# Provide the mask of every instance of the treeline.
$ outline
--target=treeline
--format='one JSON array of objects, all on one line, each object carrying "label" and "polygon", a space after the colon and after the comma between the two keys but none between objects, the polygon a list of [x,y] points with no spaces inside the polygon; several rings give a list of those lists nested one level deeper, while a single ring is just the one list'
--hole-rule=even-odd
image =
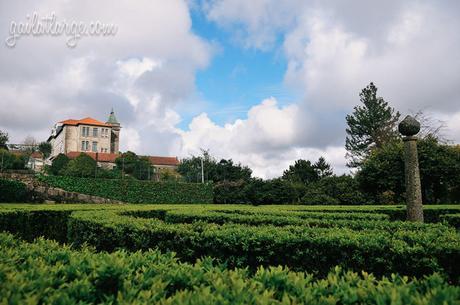
[{"label": "treeline", "polygon": [[[404,202],[405,196],[403,141],[397,130],[397,124],[400,119],[400,113],[393,108],[382,98],[377,96],[377,87],[371,82],[360,94],[361,104],[355,107],[353,113],[345,117],[348,125],[346,143],[348,166],[354,170],[353,174],[337,176],[333,173],[332,168],[323,157],[314,163],[308,160],[299,159],[283,173],[282,177],[266,180],[252,177],[252,171],[246,166],[224,159],[217,161],[205,150],[201,156],[193,156],[182,161],[178,171],[188,182],[214,181],[214,203],[271,204],[287,204],[291,203],[310,204],[396,204]],[[442,126],[434,126],[429,119],[419,114],[418,119],[422,120],[422,131],[419,135],[418,149],[423,200],[424,204],[460,203],[460,145],[447,145],[439,132]],[[203,175],[201,166],[203,160]]]}]

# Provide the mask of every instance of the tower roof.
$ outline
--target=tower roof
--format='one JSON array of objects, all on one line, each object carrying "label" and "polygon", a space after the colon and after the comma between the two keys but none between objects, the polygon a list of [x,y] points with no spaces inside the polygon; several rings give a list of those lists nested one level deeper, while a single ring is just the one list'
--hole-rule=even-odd
[{"label": "tower roof", "polygon": [[117,120],[115,115],[114,112],[113,107],[110,112],[109,117],[106,123],[113,125],[120,125],[120,124]]}]

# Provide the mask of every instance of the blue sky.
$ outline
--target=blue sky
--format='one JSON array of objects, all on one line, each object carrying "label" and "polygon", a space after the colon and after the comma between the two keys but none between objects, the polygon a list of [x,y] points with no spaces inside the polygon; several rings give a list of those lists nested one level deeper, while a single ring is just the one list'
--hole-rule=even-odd
[{"label": "blue sky", "polygon": [[186,113],[182,113],[182,120],[179,126],[185,130],[194,115],[204,112],[215,122],[220,125],[233,121],[238,118],[246,118],[248,110],[253,106],[259,104],[264,98],[275,97],[279,106],[284,106],[298,100],[299,93],[285,85],[283,81],[287,66],[287,61],[281,49],[281,40],[272,48],[265,50],[244,47],[236,41],[233,34],[207,19],[202,10],[196,9],[191,11],[193,32],[215,45],[216,51],[207,68],[197,71],[196,76],[197,99],[204,101],[204,105]]}]

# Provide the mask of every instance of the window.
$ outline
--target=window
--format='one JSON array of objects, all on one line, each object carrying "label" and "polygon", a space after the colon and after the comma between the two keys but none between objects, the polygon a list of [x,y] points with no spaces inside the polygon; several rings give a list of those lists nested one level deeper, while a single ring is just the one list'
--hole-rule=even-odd
[{"label": "window", "polygon": [[88,151],[89,149],[89,141],[82,141],[81,150],[82,151]]},{"label": "window", "polygon": [[97,152],[97,142],[93,141],[92,144],[92,150],[93,152]]},{"label": "window", "polygon": [[81,128],[82,132],[81,132],[83,137],[88,137],[89,135],[89,127],[82,126],[84,127]]},{"label": "window", "polygon": [[93,137],[98,137],[98,128],[93,128]]}]

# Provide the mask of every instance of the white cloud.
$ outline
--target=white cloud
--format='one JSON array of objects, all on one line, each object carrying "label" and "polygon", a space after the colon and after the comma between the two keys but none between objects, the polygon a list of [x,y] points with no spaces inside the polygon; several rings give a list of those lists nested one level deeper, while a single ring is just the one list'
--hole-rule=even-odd
[{"label": "white cloud", "polygon": [[[22,22],[26,20],[26,15],[37,11],[42,17],[55,12],[58,21],[81,21],[88,25],[92,20],[116,24],[118,29],[116,36],[104,37],[83,37],[73,50],[66,46],[66,37],[21,37],[14,48],[0,47],[0,108],[5,110],[0,111],[0,127],[10,132],[11,141],[16,142],[22,141],[26,130],[40,140],[46,139],[53,124],[59,120],[91,116],[104,121],[113,106],[126,134],[126,147],[134,147],[140,152],[145,153],[160,145],[155,137],[165,140],[179,120],[174,108],[186,101],[195,90],[195,72],[207,65],[213,52],[211,45],[192,32],[190,12],[186,2],[181,0],[161,1],[140,0],[135,5],[130,1],[95,1],[86,0],[75,2],[53,0],[29,1],[20,2],[3,2],[0,6],[0,29],[8,29],[11,21]],[[157,153],[166,153],[174,141],[174,137]]]},{"label": "white cloud", "polygon": [[210,119],[207,114],[203,113],[193,119],[189,126],[189,131],[180,131],[182,142],[182,157],[191,154],[199,154],[201,149],[209,149],[212,155],[233,160],[249,166],[253,171],[255,176],[270,178],[280,176],[284,170],[296,160],[301,158],[305,159],[316,160],[323,155],[335,168],[340,173],[346,172],[343,147],[330,146],[323,149],[305,147],[296,147],[299,135],[297,130],[298,110],[296,104],[285,107],[279,107],[275,99],[271,98],[263,101],[249,110],[247,119],[240,119],[220,127]]}]

